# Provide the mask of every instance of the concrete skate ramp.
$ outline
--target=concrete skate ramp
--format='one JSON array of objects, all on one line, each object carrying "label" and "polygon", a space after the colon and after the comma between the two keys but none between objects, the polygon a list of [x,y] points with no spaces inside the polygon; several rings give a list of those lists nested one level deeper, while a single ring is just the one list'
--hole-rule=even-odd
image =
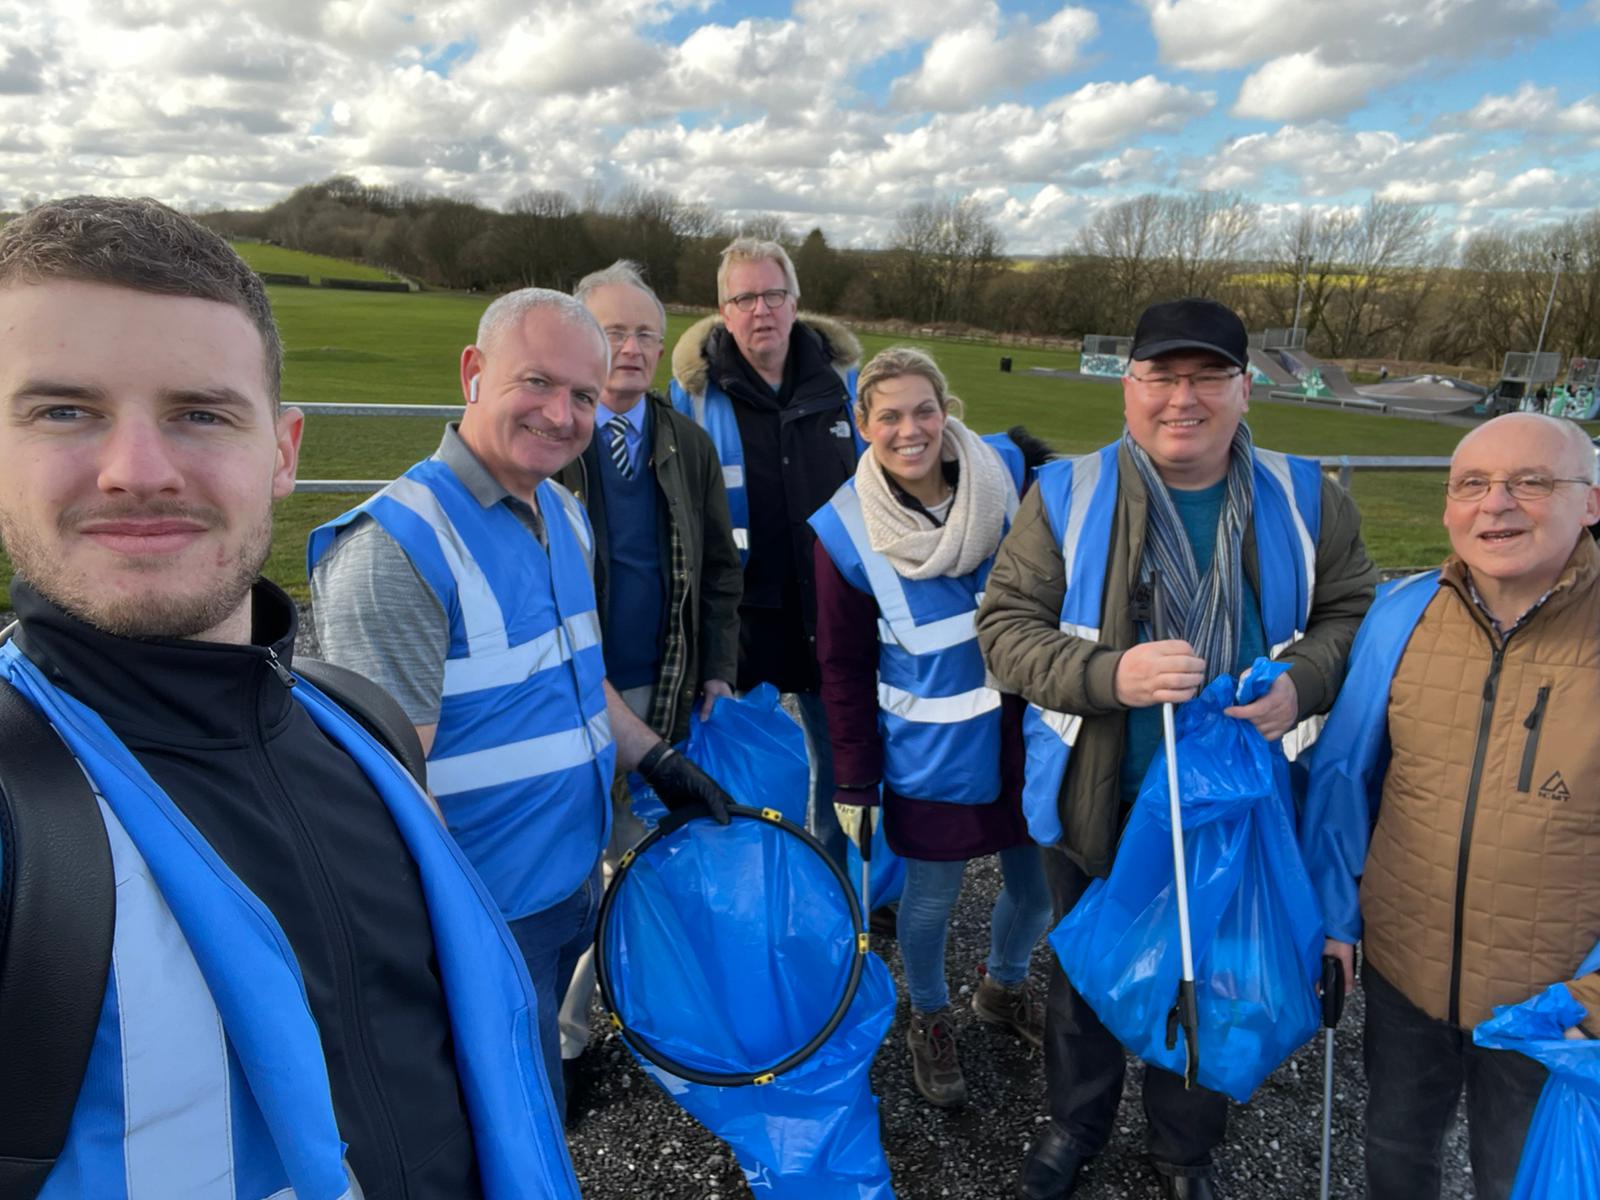
[{"label": "concrete skate ramp", "polygon": [[1333,395],[1346,398],[1353,398],[1361,395],[1349,379],[1343,367],[1330,362],[1315,362],[1316,367],[1320,370],[1324,385]]},{"label": "concrete skate ramp", "polygon": [[1403,378],[1361,388],[1361,395],[1384,401],[1393,412],[1435,415],[1470,415],[1487,393],[1487,389],[1467,381],[1446,376],[1425,375]]},{"label": "concrete skate ramp", "polygon": [[1260,348],[1251,347],[1248,352],[1248,363],[1268,378],[1274,387],[1299,387],[1298,381],[1281,363],[1274,355]]}]

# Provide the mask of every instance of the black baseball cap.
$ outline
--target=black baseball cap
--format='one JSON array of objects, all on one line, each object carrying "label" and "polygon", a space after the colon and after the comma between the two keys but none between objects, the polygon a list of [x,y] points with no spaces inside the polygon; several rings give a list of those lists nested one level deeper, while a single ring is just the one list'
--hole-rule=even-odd
[{"label": "black baseball cap", "polygon": [[1244,369],[1248,358],[1248,337],[1244,324],[1234,311],[1217,301],[1200,298],[1186,298],[1151,305],[1141,314],[1136,327],[1130,358],[1136,361],[1145,361],[1167,353],[1183,350],[1203,350],[1213,352]]}]

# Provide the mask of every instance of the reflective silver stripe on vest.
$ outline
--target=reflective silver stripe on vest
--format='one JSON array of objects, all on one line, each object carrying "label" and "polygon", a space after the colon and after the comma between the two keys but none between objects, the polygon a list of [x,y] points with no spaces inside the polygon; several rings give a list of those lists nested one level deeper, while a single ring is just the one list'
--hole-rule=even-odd
[{"label": "reflective silver stripe on vest", "polygon": [[200,1200],[235,1200],[227,1044],[221,1018],[188,944],[143,859],[118,819],[96,792],[111,848],[116,886],[115,925],[110,983],[115,987],[122,1045],[123,1137],[127,1200],[160,1200],[179,1195]]},{"label": "reflective silver stripe on vest", "polygon": [[1256,458],[1280,485],[1301,547],[1307,600],[1307,612],[1300,615],[1303,622],[1309,619],[1309,612],[1314,600],[1316,576],[1316,546],[1299,509],[1288,458],[1281,452],[1256,450]]},{"label": "reflective silver stripe on vest", "polygon": [[445,663],[442,695],[449,696],[519,684],[535,674],[566,662],[576,653],[599,644],[601,639],[601,628],[598,613],[590,611],[573,618],[537,637],[502,652],[449,660]]},{"label": "reflective silver stripe on vest", "polygon": [[583,552],[592,572],[593,566],[593,547],[592,532],[582,505],[571,492],[558,482],[550,480],[551,485],[562,504],[568,521]]},{"label": "reflective silver stripe on vest", "polygon": [[749,547],[749,531],[745,528],[736,527],[732,529],[732,536],[736,548],[742,551],[747,551]]},{"label": "reflective silver stripe on vest", "polygon": [[744,470],[742,465],[729,465],[722,467],[724,485],[726,489],[731,490],[744,487]]},{"label": "reflective silver stripe on vest", "polygon": [[912,615],[901,577],[884,555],[860,550],[870,545],[858,496],[852,488],[841,488],[830,502],[855,548],[880,611],[879,624],[880,640],[903,648],[912,655],[926,655],[956,647],[974,639],[976,611],[984,596],[981,592],[974,596],[972,610],[920,625]]},{"label": "reflective silver stripe on vest", "polygon": [[403,476],[394,481],[385,491],[388,496],[420,517],[433,533],[454,579],[469,654],[493,653],[508,649],[508,640],[502,612],[487,578],[472,557],[434,493],[424,484]]},{"label": "reflective silver stripe on vest", "polygon": [[987,686],[950,696],[938,697],[920,697],[910,692],[881,683],[878,686],[878,702],[881,710],[909,721],[927,724],[958,724],[998,709],[1001,704],[1001,695],[996,689]]},{"label": "reflective silver stripe on vest", "polygon": [[1290,761],[1294,761],[1312,746],[1320,736],[1327,719],[1325,714],[1318,714],[1307,718],[1284,734],[1281,745],[1286,756]]},{"label": "reflective silver stripe on vest", "polygon": [[1067,527],[1063,532],[1062,540],[1064,573],[1069,582],[1073,573],[1076,548],[1090,507],[1090,503],[1101,473],[1101,454],[1095,453],[1074,460],[1069,494]]},{"label": "reflective silver stripe on vest", "polygon": [[975,637],[976,605],[981,604],[982,592],[974,596],[974,610],[920,625],[896,627],[880,616],[878,623],[880,640],[888,644],[899,645],[912,655],[926,655],[959,646]]},{"label": "reflective silver stripe on vest", "polygon": [[430,789],[435,796],[445,796],[467,791],[494,787],[564,771],[589,763],[597,753],[612,742],[608,717],[603,711],[580,727],[485,749],[429,760],[428,775]]},{"label": "reflective silver stripe on vest", "polygon": [[1029,706],[1044,724],[1068,746],[1074,746],[1083,723],[1083,719],[1080,715],[1067,714],[1030,705]]}]

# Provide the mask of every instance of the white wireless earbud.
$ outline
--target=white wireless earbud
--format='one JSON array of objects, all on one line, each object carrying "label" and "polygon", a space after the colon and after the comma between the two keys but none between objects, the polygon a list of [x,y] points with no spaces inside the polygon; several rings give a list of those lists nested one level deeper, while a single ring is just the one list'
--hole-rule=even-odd
[{"label": "white wireless earbud", "polygon": [[469,382],[469,403],[476,403],[478,399],[479,379],[479,375],[474,375]]}]

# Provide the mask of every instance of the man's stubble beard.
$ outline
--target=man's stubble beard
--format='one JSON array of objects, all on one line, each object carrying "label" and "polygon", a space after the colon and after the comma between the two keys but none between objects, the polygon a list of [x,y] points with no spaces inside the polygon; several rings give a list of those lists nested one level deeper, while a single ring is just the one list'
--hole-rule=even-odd
[{"label": "man's stubble beard", "polygon": [[[273,515],[269,507],[233,557],[232,568],[205,591],[194,595],[172,587],[133,594],[110,594],[96,587],[94,579],[80,571],[63,567],[35,534],[0,508],[0,539],[17,573],[45,599],[82,622],[112,635],[137,639],[193,638],[221,625],[243,605],[270,553]],[[179,584],[182,580],[169,561],[134,562],[134,570],[154,574],[167,570]]]}]

